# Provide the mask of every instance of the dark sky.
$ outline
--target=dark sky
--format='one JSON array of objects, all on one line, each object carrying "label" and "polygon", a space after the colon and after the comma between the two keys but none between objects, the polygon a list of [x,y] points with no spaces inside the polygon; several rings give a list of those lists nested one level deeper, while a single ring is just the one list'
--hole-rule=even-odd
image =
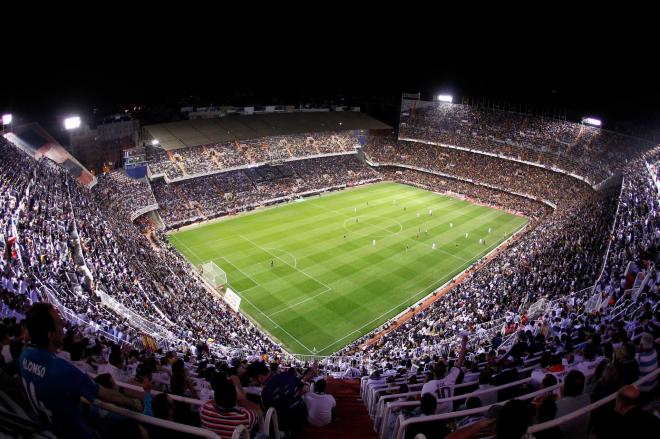
[{"label": "dark sky", "polygon": [[4,52],[2,80],[0,84],[0,111],[12,111],[20,120],[37,120],[46,124],[74,112],[84,113],[95,106],[105,113],[134,103],[171,104],[199,97],[200,103],[235,104],[301,103],[344,95],[351,102],[378,113],[400,97],[402,91],[419,92],[428,97],[444,90],[456,96],[497,100],[567,111],[570,118],[585,114],[602,117],[610,128],[632,125],[648,131],[660,131],[660,86],[657,79],[657,37],[640,29],[630,29],[606,22],[597,31],[588,26],[589,20],[568,20],[561,13],[548,24],[537,22],[538,15],[528,20],[514,19],[512,24],[474,20],[469,16],[451,24],[417,15],[417,20],[407,21],[405,13],[382,18],[375,12],[352,16],[319,18],[318,12],[308,11],[282,19],[254,18],[248,13],[218,13],[207,17],[204,11],[181,12],[163,4],[165,18],[151,11],[140,11],[133,17],[125,7],[114,11],[82,11],[84,15],[17,21],[13,41]]}]

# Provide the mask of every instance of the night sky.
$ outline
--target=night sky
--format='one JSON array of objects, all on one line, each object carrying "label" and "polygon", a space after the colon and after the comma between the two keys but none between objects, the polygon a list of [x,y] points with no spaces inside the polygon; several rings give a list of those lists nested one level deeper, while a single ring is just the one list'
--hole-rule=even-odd
[{"label": "night sky", "polygon": [[[603,118],[606,127],[660,137],[660,88],[657,70],[657,36],[606,25],[599,34],[580,26],[582,22],[537,25],[533,20],[521,27],[503,24],[496,26],[469,20],[447,26],[426,20],[403,21],[396,14],[384,20],[375,15],[355,16],[342,21],[324,20],[252,20],[252,16],[221,14],[203,23],[197,23],[204,12],[167,10],[167,20],[143,15],[133,19],[121,8],[113,15],[88,11],[88,18],[73,17],[15,22],[14,40],[4,51],[2,79],[0,83],[0,111],[11,111],[18,121],[37,121],[51,127],[68,113],[89,114],[94,107],[103,115],[137,104],[175,108],[188,103],[226,105],[297,104],[311,102],[339,102],[340,98],[390,123],[396,123],[396,109],[401,92],[421,92],[424,98],[443,92],[453,94],[458,101],[466,97],[513,103],[552,113],[564,112],[574,120],[585,114]],[[20,38],[28,28],[30,37]]]}]

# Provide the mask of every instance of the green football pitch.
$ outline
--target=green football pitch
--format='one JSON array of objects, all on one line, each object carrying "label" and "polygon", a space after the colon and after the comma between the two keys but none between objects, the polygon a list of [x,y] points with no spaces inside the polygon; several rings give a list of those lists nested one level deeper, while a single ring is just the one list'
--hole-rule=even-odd
[{"label": "green football pitch", "polygon": [[227,274],[229,287],[241,297],[240,309],[291,353],[329,355],[392,318],[467,268],[526,224],[528,219],[399,183],[377,183],[238,215],[170,234],[170,242],[197,267],[211,260]]}]

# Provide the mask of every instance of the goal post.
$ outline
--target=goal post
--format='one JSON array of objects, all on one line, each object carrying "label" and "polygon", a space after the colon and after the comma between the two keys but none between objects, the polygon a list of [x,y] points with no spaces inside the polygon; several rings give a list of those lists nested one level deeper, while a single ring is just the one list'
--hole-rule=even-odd
[{"label": "goal post", "polygon": [[200,266],[200,273],[204,279],[217,289],[224,289],[227,284],[227,276],[224,270],[223,270],[212,261],[208,262]]}]

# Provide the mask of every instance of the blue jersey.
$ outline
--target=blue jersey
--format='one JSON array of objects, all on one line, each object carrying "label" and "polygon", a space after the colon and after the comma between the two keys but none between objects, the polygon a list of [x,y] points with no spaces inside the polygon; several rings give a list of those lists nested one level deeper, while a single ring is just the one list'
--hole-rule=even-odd
[{"label": "blue jersey", "polygon": [[94,437],[93,433],[82,417],[80,400],[81,396],[91,402],[97,398],[99,386],[85,374],[67,361],[44,349],[28,348],[22,352],[19,360],[20,372],[26,392],[33,407],[42,418],[50,423],[58,437],[78,437],[83,438]]}]

